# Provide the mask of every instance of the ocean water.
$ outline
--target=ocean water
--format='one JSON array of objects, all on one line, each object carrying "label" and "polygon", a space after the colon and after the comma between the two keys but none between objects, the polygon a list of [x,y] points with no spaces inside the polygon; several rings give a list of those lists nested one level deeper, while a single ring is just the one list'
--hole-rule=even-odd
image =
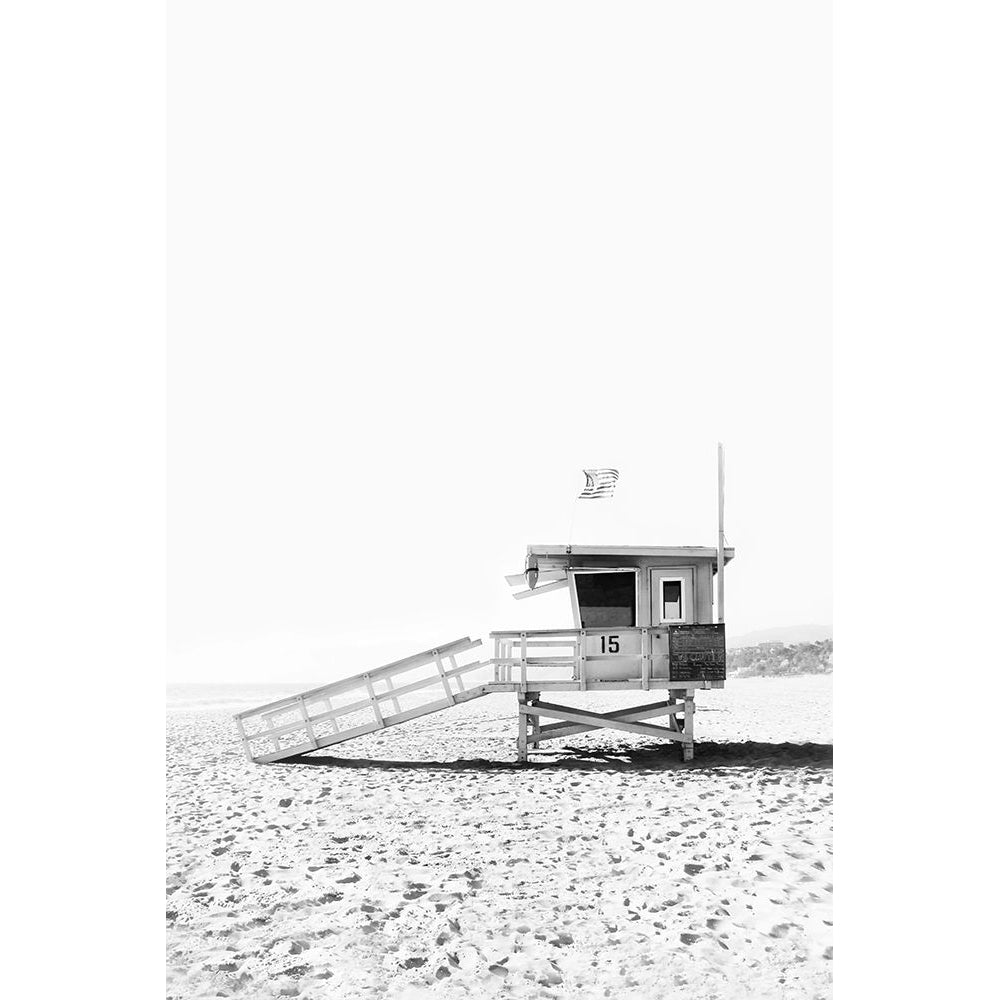
[{"label": "ocean water", "polygon": [[296,694],[317,686],[322,682],[305,680],[291,683],[221,684],[198,683],[166,684],[166,712],[179,711],[237,712]]}]

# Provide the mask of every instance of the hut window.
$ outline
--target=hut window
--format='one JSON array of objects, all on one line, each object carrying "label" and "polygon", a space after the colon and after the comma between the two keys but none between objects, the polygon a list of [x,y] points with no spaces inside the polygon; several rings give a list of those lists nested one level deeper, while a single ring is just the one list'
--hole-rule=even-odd
[{"label": "hut window", "polygon": [[662,593],[662,620],[666,622],[683,620],[682,595],[682,581],[665,579],[661,581]]},{"label": "hut window", "polygon": [[636,623],[636,574],[631,571],[621,572],[581,572],[574,574],[582,628],[620,627],[634,627]]}]

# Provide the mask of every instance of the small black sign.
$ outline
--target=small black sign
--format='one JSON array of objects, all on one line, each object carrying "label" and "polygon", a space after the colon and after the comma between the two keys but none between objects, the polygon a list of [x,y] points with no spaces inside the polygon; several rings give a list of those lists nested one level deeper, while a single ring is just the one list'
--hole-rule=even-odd
[{"label": "small black sign", "polygon": [[693,624],[689,625],[673,625],[669,627],[669,680],[674,681],[707,681],[726,680],[725,624]]}]

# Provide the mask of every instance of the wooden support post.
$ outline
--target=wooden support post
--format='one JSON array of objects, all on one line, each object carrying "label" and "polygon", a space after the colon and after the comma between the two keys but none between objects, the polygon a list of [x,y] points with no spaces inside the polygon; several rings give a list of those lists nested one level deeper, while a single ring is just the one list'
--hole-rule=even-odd
[{"label": "wooden support post", "polygon": [[[465,686],[461,674],[455,674],[455,681],[460,691],[465,692]],[[455,656],[451,654],[448,658],[451,670],[458,670],[458,665]]]},{"label": "wooden support post", "polygon": [[525,632],[520,632],[520,680],[522,691],[527,691],[527,641]]},{"label": "wooden support post", "polygon": [[[677,732],[682,732],[682,729],[678,722],[676,711],[668,717],[668,728],[669,728]],[[668,698],[668,704],[672,707],[677,706],[678,704],[677,700],[671,692]]]},{"label": "wooden support post", "polygon": [[365,673],[363,677],[369,696],[369,700],[373,711],[376,722],[380,728],[384,727],[384,721],[379,707],[378,702],[369,674]]},{"label": "wooden support post", "polygon": [[685,762],[693,760],[694,754],[694,732],[695,692],[692,688],[685,691],[684,706],[684,735],[690,738],[682,744],[682,755]]},{"label": "wooden support post", "polygon": [[651,640],[648,628],[642,628],[640,637],[641,643],[641,681],[643,690],[649,690],[651,671]]},{"label": "wooden support post", "polygon": [[[274,750],[276,752],[280,750],[279,738],[273,735],[270,739]],[[269,730],[274,728],[273,717],[269,714],[265,716],[266,728]]]},{"label": "wooden support post", "polygon": [[313,746],[313,750],[318,748],[316,736],[311,723],[305,702],[304,696],[299,696],[298,701],[300,710],[308,737]]},{"label": "wooden support post", "polygon": [[[391,700],[395,714],[399,715],[401,710],[399,702],[397,698],[393,697]],[[384,677],[386,688],[388,692],[392,692],[394,688],[393,682],[391,677]]]},{"label": "wooden support post", "polygon": [[585,692],[586,688],[586,631],[580,631],[578,639],[577,656],[578,670],[580,690]]},{"label": "wooden support post", "polygon": [[527,762],[527,715],[522,709],[527,703],[525,692],[518,691],[517,698],[519,707],[518,714],[518,725],[517,758],[518,762]]},{"label": "wooden support post", "polygon": [[246,732],[243,719],[237,716],[236,719],[237,725],[242,738],[246,757],[253,763],[253,758]]},{"label": "wooden support post", "polygon": [[451,705],[455,705],[455,698],[450,686],[443,664],[437,650],[435,650],[435,664],[443,686],[447,699]]},{"label": "wooden support post", "polygon": [[[537,737],[541,729],[541,722],[540,717],[536,714],[528,716],[529,728],[529,737]],[[540,692],[536,692],[527,694],[527,702],[529,706],[534,705],[540,696]]]}]

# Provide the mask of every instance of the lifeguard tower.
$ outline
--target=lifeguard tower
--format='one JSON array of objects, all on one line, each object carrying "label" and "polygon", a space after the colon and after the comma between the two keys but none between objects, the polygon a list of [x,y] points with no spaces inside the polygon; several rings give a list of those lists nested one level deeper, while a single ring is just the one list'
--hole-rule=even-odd
[{"label": "lifeguard tower", "polygon": [[[716,547],[530,545],[523,572],[505,578],[519,600],[564,589],[569,591],[574,624],[572,629],[492,632],[492,658],[477,658],[482,641],[462,638],[396,662],[235,715],[247,758],[256,763],[272,762],[330,746],[494,693],[515,693],[518,704],[517,760],[527,761],[529,750],[548,740],[604,728],[679,742],[685,762],[694,758],[695,691],[723,687],[726,676],[723,573],[735,550],[724,546],[722,527],[722,481],[720,448],[719,543]],[[664,699],[601,714],[551,702],[550,692],[660,691]],[[666,717],[666,726],[648,722],[654,717]],[[713,603],[713,583],[717,583],[719,600]]]}]

